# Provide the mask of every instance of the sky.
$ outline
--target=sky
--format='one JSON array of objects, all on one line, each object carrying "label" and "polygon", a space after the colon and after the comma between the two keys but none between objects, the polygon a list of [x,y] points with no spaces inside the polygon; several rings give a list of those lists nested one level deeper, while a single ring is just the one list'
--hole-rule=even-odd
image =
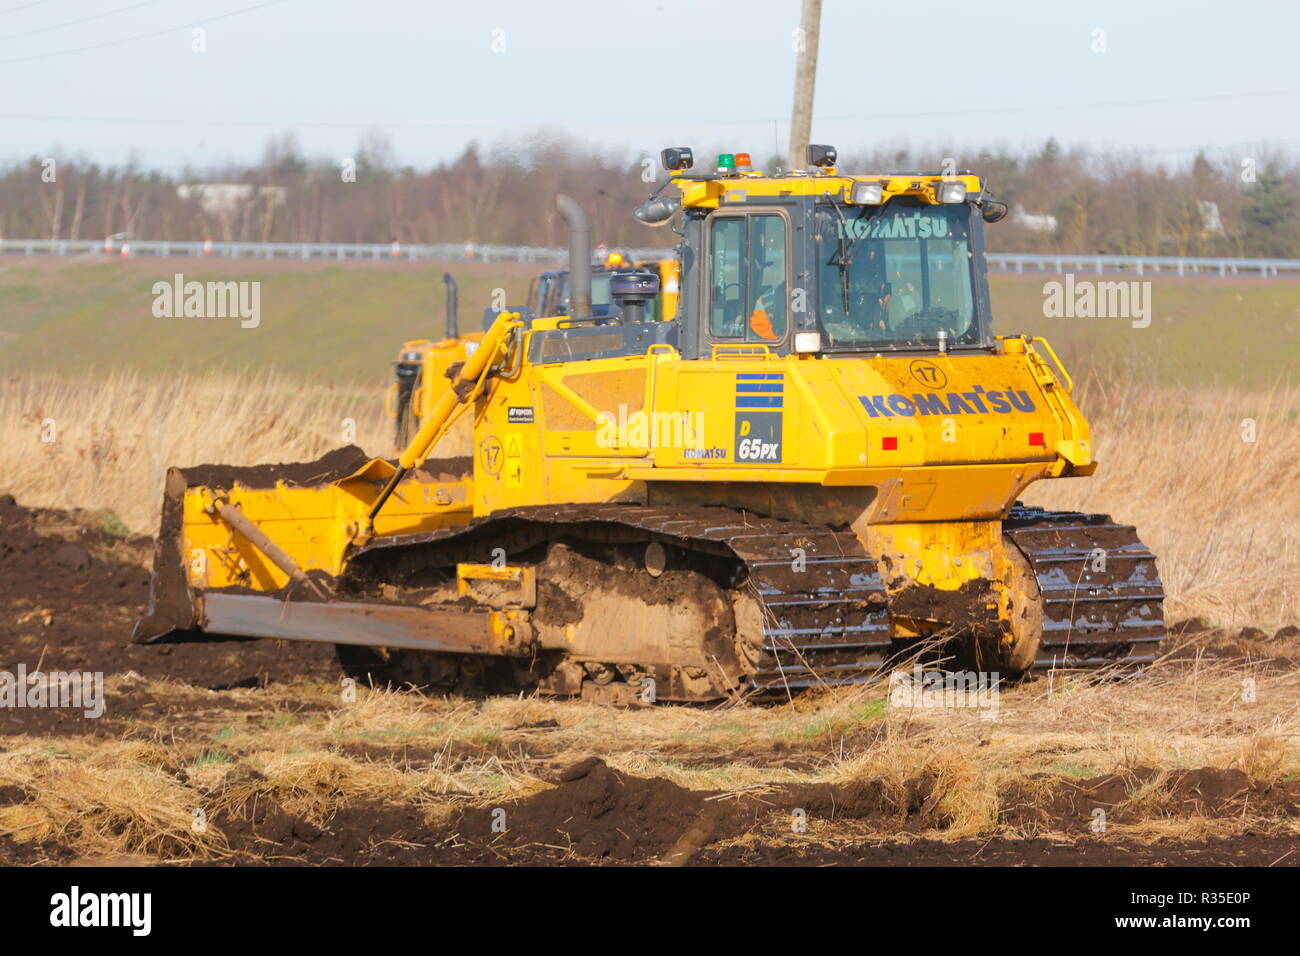
[{"label": "sky", "polygon": [[[292,131],[307,156],[351,157],[367,131],[382,130],[399,162],[424,168],[456,156],[469,141],[508,146],[546,128],[594,150],[647,156],[670,144],[716,147],[767,157],[786,150],[800,0],[473,0],[469,2],[360,0],[0,0],[0,160],[49,155],[181,170],[257,159],[270,136]],[[1204,146],[1219,156],[1252,155],[1262,144],[1300,153],[1300,73],[1295,69],[1300,3],[1259,0],[1239,5],[1181,0],[881,3],[865,0],[824,0],[812,139],[851,151],[899,145],[1032,149],[1052,136],[1063,144],[1177,163]]]}]

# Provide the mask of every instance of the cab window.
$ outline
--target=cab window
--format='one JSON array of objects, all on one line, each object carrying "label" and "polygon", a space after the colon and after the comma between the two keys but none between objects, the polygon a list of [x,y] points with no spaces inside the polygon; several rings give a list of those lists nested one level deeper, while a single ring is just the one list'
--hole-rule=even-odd
[{"label": "cab window", "polygon": [[711,257],[710,331],[715,338],[726,338],[761,343],[774,343],[784,339],[787,323],[787,271],[786,232],[783,217],[772,213],[739,217],[715,217],[711,224]]}]

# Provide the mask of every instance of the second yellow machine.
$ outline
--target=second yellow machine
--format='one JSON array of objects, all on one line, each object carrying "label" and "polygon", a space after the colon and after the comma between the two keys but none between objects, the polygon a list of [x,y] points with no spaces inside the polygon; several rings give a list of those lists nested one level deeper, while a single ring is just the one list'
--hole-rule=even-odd
[{"label": "second yellow machine", "polygon": [[[968,666],[1009,675],[1049,666],[1081,667],[1151,660],[1164,631],[1156,561],[1131,528],[1103,516],[1020,507],[1016,500],[1032,481],[1091,474],[1096,467],[1088,425],[1070,397],[1071,381],[1043,339],[993,334],[985,267],[983,227],[1005,213],[974,174],[840,175],[831,148],[810,146],[808,169],[769,177],[724,154],[716,170],[696,171],[689,149],[664,150],[669,177],[636,212],[645,223],[680,224],[681,301],[673,321],[654,321],[645,308],[659,290],[654,272],[613,276],[615,308],[594,316],[590,300],[590,234],[580,208],[563,196],[557,202],[571,229],[571,316],[526,320],[506,311],[448,376],[410,444],[395,462],[344,449],[314,463],[276,468],[176,468],[169,473],[149,614],[137,627],[137,639],[247,636],[335,642],[345,669],[361,677],[460,690],[533,690],[556,695],[701,701],[871,680],[897,652],[926,641]],[[426,460],[427,452],[460,414],[473,417],[473,455],[462,460]]]}]

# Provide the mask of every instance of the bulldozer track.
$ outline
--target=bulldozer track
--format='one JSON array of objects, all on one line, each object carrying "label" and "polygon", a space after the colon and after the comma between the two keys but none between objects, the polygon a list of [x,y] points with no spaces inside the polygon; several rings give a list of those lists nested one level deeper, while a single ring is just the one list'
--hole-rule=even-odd
[{"label": "bulldozer track", "polygon": [[795,689],[824,684],[845,684],[867,680],[886,663],[891,644],[885,590],[873,559],[866,555],[853,535],[797,522],[764,518],[720,507],[677,510],[620,506],[520,509],[520,517],[553,524],[612,523],[639,528],[659,540],[684,548],[706,546],[726,548],[743,566],[748,586],[764,607],[762,653],[750,685],[754,691]]},{"label": "bulldozer track", "polygon": [[483,541],[473,556],[482,559],[484,544],[521,543],[537,536],[519,533],[525,529],[601,538],[619,530],[681,549],[732,558],[736,564],[733,585],[746,587],[760,601],[763,612],[762,654],[749,684],[750,692],[791,691],[811,686],[855,683],[867,680],[887,662],[891,644],[885,590],[875,565],[853,535],[797,522],[766,518],[721,507],[674,509],[621,505],[536,506],[498,511],[463,528],[374,540],[353,559],[362,568],[374,554],[425,544],[449,547]]},{"label": "bulldozer track", "polygon": [[[519,549],[551,536],[656,541],[686,551],[700,552],[735,560],[733,587],[745,587],[761,602],[763,622],[762,652],[747,688],[752,693],[786,693],[807,687],[844,685],[869,681],[886,666],[895,647],[891,639],[887,592],[875,562],[852,533],[718,507],[670,508],[614,504],[541,506],[503,510],[459,528],[420,534],[376,538],[353,556],[353,568],[362,569],[420,548],[437,564],[483,559],[492,549],[507,544]],[[1016,506],[1004,522],[1004,530],[1031,563],[1044,600],[1044,633],[1034,668],[1090,667],[1151,661],[1164,631],[1161,613],[1162,590],[1151,552],[1138,540],[1133,527],[1114,524],[1109,517]]]},{"label": "bulldozer track", "polygon": [[1099,667],[1119,663],[1147,663],[1155,659],[1165,632],[1162,609],[1164,594],[1153,553],[1139,540],[1134,526],[1115,524],[1108,515],[1049,511],[1017,504],[1003,522],[1003,530],[1029,560],[1037,579],[1044,603],[1043,633],[1034,669],[1054,667]]}]

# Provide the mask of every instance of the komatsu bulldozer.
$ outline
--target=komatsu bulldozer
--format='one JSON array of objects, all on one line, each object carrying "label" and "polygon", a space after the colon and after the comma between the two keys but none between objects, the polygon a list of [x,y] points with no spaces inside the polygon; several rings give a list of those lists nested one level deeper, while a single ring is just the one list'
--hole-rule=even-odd
[{"label": "komatsu bulldozer", "polygon": [[403,450],[435,403],[437,387],[445,381],[446,372],[453,364],[464,361],[482,339],[482,334],[473,331],[462,336],[459,330],[458,305],[458,288],[455,278],[449,273],[443,273],[446,295],[445,336],[440,340],[416,339],[402,343],[394,363],[394,376],[384,397],[385,410],[394,423],[393,444],[398,453]]},{"label": "komatsu bulldozer", "polygon": [[[393,438],[395,453],[400,453],[436,403],[438,396],[436,386],[444,381],[449,367],[466,359],[484,336],[478,332],[460,333],[458,318],[458,286],[451,273],[444,273],[443,280],[446,287],[446,334],[440,340],[416,339],[402,343],[394,363],[394,376],[384,397],[385,410],[394,423]],[[592,302],[593,313],[615,306],[610,297],[610,279],[613,274],[649,270],[660,277],[660,285],[652,307],[647,306],[648,316],[658,321],[670,321],[676,314],[679,284],[677,259],[654,259],[628,264],[620,253],[610,253],[593,275]],[[568,270],[548,270],[531,281],[524,316],[562,316],[568,309],[569,287]],[[486,309],[485,331],[500,310]]]},{"label": "komatsu bulldozer", "polygon": [[[648,271],[656,274],[659,279],[659,290],[652,305],[647,305],[648,318],[660,321],[669,321],[676,317],[680,283],[678,262],[675,258],[649,259],[628,263],[622,253],[610,253],[593,271],[592,308],[597,315],[601,306],[612,306],[610,282],[613,275],[635,271]],[[545,271],[532,280],[528,294],[528,307],[534,316],[543,317],[567,315],[570,309],[570,283],[568,269]]]},{"label": "komatsu bulldozer", "polygon": [[[769,177],[728,153],[711,170],[696,170],[689,148],[664,150],[667,177],[635,214],[680,233],[681,300],[673,321],[652,321],[646,310],[659,288],[653,271],[612,277],[613,309],[594,316],[590,296],[590,230],[576,202],[556,199],[570,230],[572,305],[566,317],[498,316],[477,347],[451,366],[417,432],[396,460],[370,459],[352,446],[305,465],[174,468],[168,472],[148,615],[137,626],[137,640],[250,637],[333,642],[346,672],[363,679],[462,692],[524,691],[615,700],[718,701],[871,681],[898,655],[921,646],[995,674],[1152,661],[1163,634],[1161,585],[1153,556],[1130,528],[1104,516],[1022,507],[1017,498],[1034,481],[1089,475],[1097,468],[1088,424],[1071,398],[1072,380],[1041,337],[994,334],[985,266],[984,227],[1006,213],[974,173],[840,174],[831,147],[810,146],[808,168]],[[461,415],[473,422],[473,456],[436,461],[427,452]]]}]

